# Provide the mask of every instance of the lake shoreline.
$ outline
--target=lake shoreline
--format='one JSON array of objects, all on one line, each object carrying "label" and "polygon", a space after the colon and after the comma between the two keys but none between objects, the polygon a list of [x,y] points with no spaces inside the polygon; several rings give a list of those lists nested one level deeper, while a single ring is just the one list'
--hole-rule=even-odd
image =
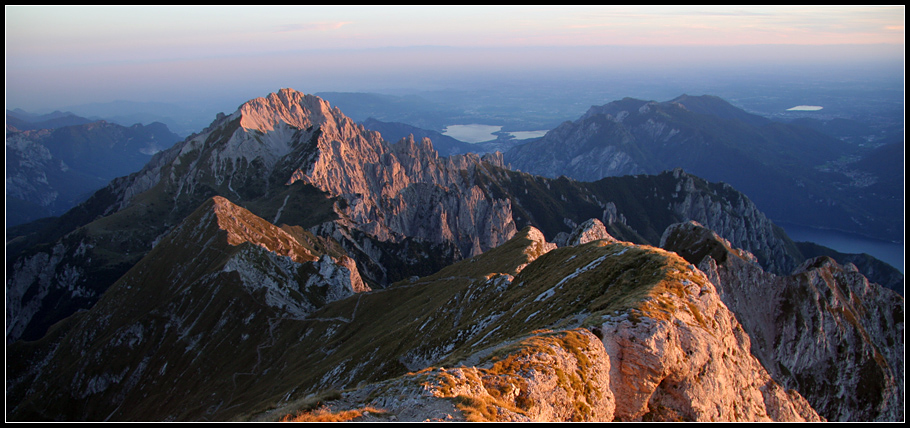
[{"label": "lake shoreline", "polygon": [[798,242],[810,242],[830,248],[841,253],[854,254],[866,253],[892,266],[904,274],[904,261],[905,247],[903,243],[894,242],[867,237],[837,230],[821,229],[780,222],[775,222],[778,226],[782,227],[791,239]]},{"label": "lake shoreline", "polygon": [[517,140],[521,140],[541,137],[546,134],[549,130],[517,131],[512,131],[502,132],[503,126],[475,124],[468,124],[466,125],[450,125],[446,126],[442,134],[460,141],[466,142],[472,144],[482,143],[496,140],[500,137],[495,134],[500,133],[508,134]]}]

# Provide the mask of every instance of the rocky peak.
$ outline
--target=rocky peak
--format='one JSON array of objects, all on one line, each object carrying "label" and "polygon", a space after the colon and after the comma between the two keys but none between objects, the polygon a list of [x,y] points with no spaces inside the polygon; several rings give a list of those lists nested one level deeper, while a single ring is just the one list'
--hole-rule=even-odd
[{"label": "rocky peak", "polygon": [[531,243],[524,252],[529,256],[528,263],[532,262],[544,254],[558,247],[555,244],[547,242],[543,233],[539,229],[528,226],[519,233],[514,238],[524,238],[532,242]]},{"label": "rocky peak", "polygon": [[415,139],[413,134],[411,134],[407,137],[403,138],[392,146],[394,151],[398,154],[402,154],[423,153],[435,155],[436,158],[438,155],[433,146],[432,141],[428,138],[422,138],[419,142]]},{"label": "rocky peak", "polygon": [[660,248],[672,248],[687,260],[699,260],[709,256],[721,263],[725,262],[728,255],[734,255],[750,263],[758,265],[756,257],[747,251],[733,247],[731,243],[713,231],[705,227],[695,220],[674,224],[667,228],[661,238]]},{"label": "rocky peak", "polygon": [[504,156],[502,152],[496,151],[497,152],[485,153],[481,158],[482,161],[501,168],[509,168],[505,165]]},{"label": "rocky peak", "polygon": [[[118,209],[126,207],[135,195],[148,190],[164,179],[177,196],[194,194],[197,188],[214,188],[218,194],[228,195],[239,200],[261,196],[271,184],[271,180],[284,178],[287,184],[294,183],[294,169],[311,170],[315,159],[324,158],[313,154],[340,152],[356,152],[355,158],[376,151],[379,134],[366,132],[343,114],[318,97],[301,93],[292,89],[283,89],[275,93],[246,102],[230,115],[219,114],[208,128],[197,134],[192,135],[152,160],[138,175],[120,183],[124,197]],[[372,142],[367,150],[359,149],[364,138]],[[282,168],[278,177],[272,177],[275,167],[280,164]],[[344,174],[354,171],[343,171],[336,180],[344,180]]]},{"label": "rocky peak", "polygon": [[[379,133],[365,129],[320,98],[290,89],[283,90],[246,102],[231,116],[221,116],[203,133],[193,136],[161,156],[125,186],[120,208],[126,207],[132,197],[155,186],[162,178],[167,178],[177,197],[198,193],[196,189],[216,189],[217,193],[242,201],[258,197],[276,185],[288,186],[300,181],[347,201],[341,213],[351,226],[383,240],[396,240],[411,236],[437,243],[455,240],[464,255],[478,254],[510,238],[515,232],[508,200],[494,200],[472,181],[469,170],[484,162],[476,154],[441,159],[428,139],[417,140],[410,136],[390,145]],[[483,157],[494,165],[503,166],[501,154]]]},{"label": "rocky peak", "polygon": [[[709,194],[697,190],[706,186],[706,181],[687,173],[679,168],[672,170],[672,176],[677,182],[674,194],[678,197],[671,204],[672,210],[679,214],[681,218],[693,220],[729,240],[733,247],[744,249],[752,255],[744,253],[740,256],[748,259],[755,258],[769,271],[781,274],[789,273],[799,262],[792,247],[792,243],[782,230],[771,221],[751,200],[728,184],[720,183],[721,187]],[[725,198],[717,198],[716,194],[723,194]]]},{"label": "rocky peak", "polygon": [[313,95],[305,94],[289,88],[284,88],[265,97],[256,98],[241,105],[236,114],[241,117],[241,127],[248,130],[256,130],[264,133],[274,130],[281,122],[299,129],[305,129],[314,125],[318,126],[324,124],[340,113],[337,109],[333,109],[326,101]]},{"label": "rocky peak", "polygon": [[[382,240],[397,240],[410,236],[436,243],[454,241],[464,256],[476,255],[508,240],[516,230],[511,217],[511,205],[507,199],[495,199],[486,194],[473,180],[471,171],[483,162],[477,154],[440,158],[429,139],[418,141],[410,136],[391,144],[382,139],[379,133],[367,130],[342,115],[333,128],[326,123],[320,126],[314,147],[309,155],[301,157],[286,184],[301,181],[348,200],[343,215],[351,221],[353,226]],[[496,164],[502,165],[502,158],[495,155],[484,157]]]},{"label": "rocky peak", "polygon": [[603,223],[596,218],[592,218],[575,227],[571,233],[560,232],[554,240],[554,243],[559,247],[580,245],[597,240],[605,240],[611,244],[619,241],[608,233]]},{"label": "rocky peak", "polygon": [[[236,273],[239,283],[254,296],[261,296],[267,306],[275,308],[284,316],[301,319],[325,303],[347,297],[356,293],[370,291],[359,275],[355,261],[346,256],[337,258],[308,249],[289,233],[222,197],[216,196],[206,201],[159,244],[164,248],[156,248],[138,264],[162,264],[162,258],[175,258],[165,263],[173,266],[172,271],[184,269],[197,275],[177,274],[169,283],[179,286],[192,286],[215,272]],[[225,260],[221,262],[194,263],[198,260]],[[222,264],[223,268],[219,271],[212,267]]]}]

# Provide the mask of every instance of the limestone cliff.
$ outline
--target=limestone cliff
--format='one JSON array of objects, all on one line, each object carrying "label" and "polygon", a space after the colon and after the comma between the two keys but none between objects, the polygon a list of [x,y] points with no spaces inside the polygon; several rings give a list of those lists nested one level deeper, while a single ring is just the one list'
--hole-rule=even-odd
[{"label": "limestone cliff", "polygon": [[783,274],[789,273],[799,262],[798,253],[792,243],[781,228],[777,226],[748,199],[744,194],[737,192],[729,184],[721,184],[722,190],[725,194],[723,198],[701,192],[694,192],[698,179],[676,168],[672,173],[681,180],[676,189],[685,197],[672,203],[672,209],[688,220],[695,221],[714,231],[734,243],[735,247],[743,249],[755,255],[767,271]]},{"label": "limestone cliff", "polygon": [[807,260],[792,275],[780,276],[765,272],[748,252],[731,248],[729,243],[696,222],[674,225],[666,233],[664,247],[677,252],[705,272],[718,289],[721,299],[733,310],[752,340],[751,350],[778,382],[801,393],[819,413],[830,420],[903,420],[903,342],[904,326],[903,298],[891,290],[870,282],[851,266],[844,267],[825,257]]}]

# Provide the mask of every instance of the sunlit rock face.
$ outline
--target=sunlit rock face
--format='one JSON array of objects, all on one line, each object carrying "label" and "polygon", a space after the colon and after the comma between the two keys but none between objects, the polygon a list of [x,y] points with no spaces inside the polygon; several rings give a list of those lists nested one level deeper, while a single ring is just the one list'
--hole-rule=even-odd
[{"label": "sunlit rock face", "polygon": [[903,387],[900,381],[904,368],[903,355],[894,345],[903,342],[903,298],[891,290],[870,282],[852,266],[840,266],[832,259],[823,257],[808,260],[786,277],[765,272],[748,252],[731,248],[730,243],[696,222],[672,226],[665,234],[665,248],[678,252],[705,272],[718,289],[721,299],[733,310],[752,340],[751,350],[778,382],[801,393],[821,415],[830,420],[898,420],[903,418]]},{"label": "sunlit rock face", "polygon": [[598,240],[606,240],[614,243],[617,240],[608,233],[603,223],[597,219],[590,219],[579,225],[569,234],[564,233],[557,236],[554,243],[561,247],[578,245]]}]

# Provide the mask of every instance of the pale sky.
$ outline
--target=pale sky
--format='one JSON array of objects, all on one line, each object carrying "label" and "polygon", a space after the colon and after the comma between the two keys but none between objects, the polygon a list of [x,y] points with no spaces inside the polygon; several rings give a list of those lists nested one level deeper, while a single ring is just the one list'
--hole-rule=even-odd
[{"label": "pale sky", "polygon": [[[331,88],[314,87],[312,91],[335,89],[399,75],[405,80],[462,67],[542,67],[598,64],[602,60],[557,47],[640,47],[642,53],[653,47],[716,48],[717,61],[735,61],[735,52],[758,52],[772,45],[796,59],[803,55],[793,46],[854,46],[844,51],[817,49],[812,52],[833,52],[831,60],[845,60],[843,51],[869,56],[891,56],[902,62],[904,47],[904,6],[772,7],[592,7],[588,6],[530,7],[333,7],[60,7],[5,6],[7,107],[36,108],[64,95],[74,103],[150,97],[200,96],[241,82],[271,91],[292,85],[291,76]],[[537,48],[550,48],[549,52],[560,52],[556,58],[531,60],[520,56]],[[611,57],[611,65],[627,59]]]}]

